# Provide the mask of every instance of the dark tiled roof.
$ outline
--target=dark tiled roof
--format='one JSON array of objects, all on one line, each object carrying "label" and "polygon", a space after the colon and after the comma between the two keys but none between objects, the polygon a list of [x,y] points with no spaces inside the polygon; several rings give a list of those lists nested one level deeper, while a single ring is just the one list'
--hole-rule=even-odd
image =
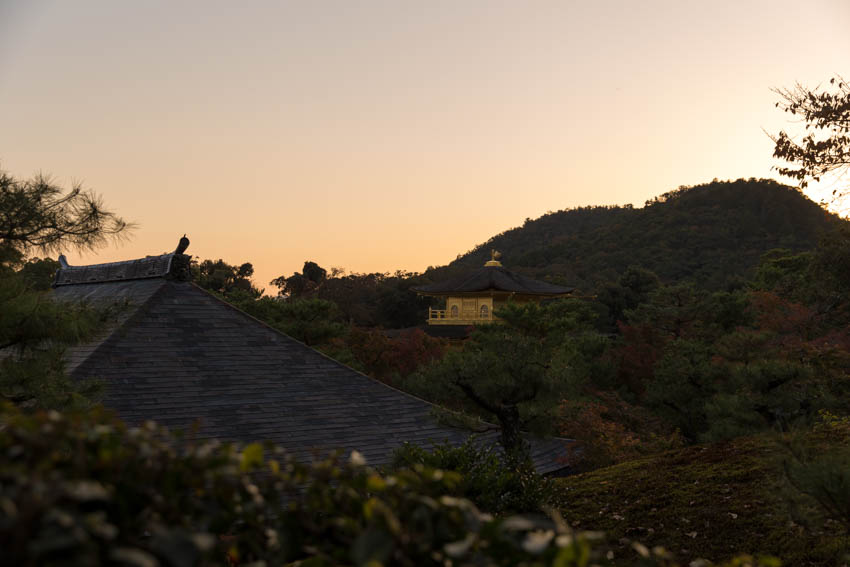
[{"label": "dark tiled roof", "polygon": [[[119,303],[119,319],[114,327],[96,342],[69,350],[71,376],[103,380],[105,387],[104,403],[132,424],[152,419],[171,427],[189,428],[196,419],[201,426],[196,436],[248,441],[271,440],[301,459],[310,459],[314,450],[322,452],[334,449],[359,450],[371,464],[387,464],[393,450],[406,441],[426,446],[433,442],[462,442],[470,432],[443,425],[434,417],[432,405],[365,376],[276,331],[218,299],[193,284],[159,278],[57,286],[53,292],[59,300],[87,300],[97,303]],[[565,440],[534,441],[532,453],[539,472],[548,473],[564,467]],[[497,432],[490,431],[482,435],[482,442],[495,442]]]},{"label": "dark tiled roof", "polygon": [[572,292],[573,288],[562,287],[533,279],[510,271],[501,266],[484,266],[471,272],[449,280],[419,287],[412,289],[417,292],[428,295],[444,295],[452,293],[469,293],[487,291],[497,291],[531,295],[551,296],[562,295]]},{"label": "dark tiled roof", "polygon": [[67,266],[58,270],[54,282],[54,287],[96,282],[97,283],[162,277],[169,274],[175,253],[171,253],[158,256],[150,256],[141,259],[83,266]]}]

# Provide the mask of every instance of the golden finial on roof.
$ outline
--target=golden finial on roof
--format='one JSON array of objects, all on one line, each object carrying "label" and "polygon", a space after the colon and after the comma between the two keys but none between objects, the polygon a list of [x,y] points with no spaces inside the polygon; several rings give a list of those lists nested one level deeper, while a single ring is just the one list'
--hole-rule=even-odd
[{"label": "golden finial on roof", "polygon": [[491,259],[485,263],[485,266],[495,266],[500,267],[503,265],[498,260],[501,256],[500,252],[496,251],[495,249],[491,249]]}]

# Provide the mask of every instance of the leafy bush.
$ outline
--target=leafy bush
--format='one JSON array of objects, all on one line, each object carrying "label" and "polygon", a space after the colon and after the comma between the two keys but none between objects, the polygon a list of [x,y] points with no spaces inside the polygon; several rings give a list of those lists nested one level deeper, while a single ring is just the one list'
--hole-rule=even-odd
[{"label": "leafy bush", "polygon": [[[471,501],[455,496],[463,480],[459,474],[417,465],[384,476],[365,465],[357,452],[346,463],[335,457],[304,466],[288,459],[277,449],[254,444],[243,447],[214,441],[192,442],[150,422],[141,428],[129,428],[101,410],[65,415],[54,412],[26,415],[8,405],[0,408],[0,543],[5,565],[158,565],[283,564],[295,562],[300,565],[540,565],[585,566],[592,560],[605,562],[605,549],[591,545],[593,534],[573,532],[555,512],[550,519],[542,516],[497,518],[481,512]],[[667,564],[663,553],[637,547],[636,559],[651,564]]]},{"label": "leafy bush", "polygon": [[4,270],[0,267],[0,354],[0,399],[27,407],[62,409],[86,407],[100,390],[99,385],[93,381],[77,382],[69,380],[65,373],[64,351],[67,345],[92,338],[101,327],[120,313],[122,306],[118,304],[97,309],[81,303],[59,303],[48,300],[48,292],[33,288],[44,287],[44,282],[37,274]]},{"label": "leafy bush", "polygon": [[531,512],[538,512],[549,504],[550,495],[549,482],[530,467],[512,468],[505,463],[500,451],[493,446],[476,443],[475,438],[471,438],[462,445],[439,444],[428,450],[407,442],[393,454],[392,466],[397,470],[419,466],[457,472],[461,475],[456,493],[472,500],[483,510],[497,514]]}]

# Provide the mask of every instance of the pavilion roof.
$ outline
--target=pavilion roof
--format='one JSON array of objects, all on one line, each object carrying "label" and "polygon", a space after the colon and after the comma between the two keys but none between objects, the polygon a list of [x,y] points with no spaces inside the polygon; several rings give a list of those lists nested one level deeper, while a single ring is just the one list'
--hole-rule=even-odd
[{"label": "pavilion roof", "polygon": [[511,271],[501,266],[486,265],[462,275],[445,281],[412,288],[415,292],[425,295],[439,295],[464,294],[491,291],[550,297],[562,296],[571,293],[575,288],[564,287],[533,279]]}]

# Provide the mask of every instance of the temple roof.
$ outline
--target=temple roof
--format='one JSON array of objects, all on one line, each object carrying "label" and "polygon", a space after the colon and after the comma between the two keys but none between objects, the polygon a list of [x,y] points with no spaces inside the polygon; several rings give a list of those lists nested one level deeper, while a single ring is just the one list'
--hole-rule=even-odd
[{"label": "temple roof", "polygon": [[[74,379],[99,379],[104,385],[104,403],[132,425],[151,419],[170,427],[190,429],[196,421],[199,427],[194,437],[244,441],[270,440],[303,460],[334,449],[359,450],[373,466],[389,463],[393,450],[408,442],[427,447],[439,442],[462,443],[472,432],[446,425],[436,418],[433,405],[366,376],[281,333],[228,304],[190,282],[173,279],[169,272],[152,275],[166,265],[166,255],[131,262],[60,270],[53,293],[58,300],[115,306],[118,314],[97,340],[68,350],[68,371]],[[532,458],[541,474],[564,469],[568,442],[561,439],[531,440]],[[499,432],[493,429],[480,434],[480,443],[495,443]],[[118,266],[146,266],[130,280]],[[83,281],[96,274],[100,279]]]},{"label": "temple roof", "polygon": [[494,291],[530,295],[548,296],[548,297],[565,295],[571,293],[574,289],[551,284],[530,278],[510,271],[499,265],[486,265],[471,272],[445,281],[413,288],[415,292],[425,295],[437,295],[464,294],[488,291]]},{"label": "temple roof", "polygon": [[71,266],[65,265],[58,270],[54,282],[53,287],[95,282],[99,283],[106,282],[162,277],[170,273],[172,260],[175,255],[171,253],[158,256],[149,256],[141,259],[83,266]]}]

